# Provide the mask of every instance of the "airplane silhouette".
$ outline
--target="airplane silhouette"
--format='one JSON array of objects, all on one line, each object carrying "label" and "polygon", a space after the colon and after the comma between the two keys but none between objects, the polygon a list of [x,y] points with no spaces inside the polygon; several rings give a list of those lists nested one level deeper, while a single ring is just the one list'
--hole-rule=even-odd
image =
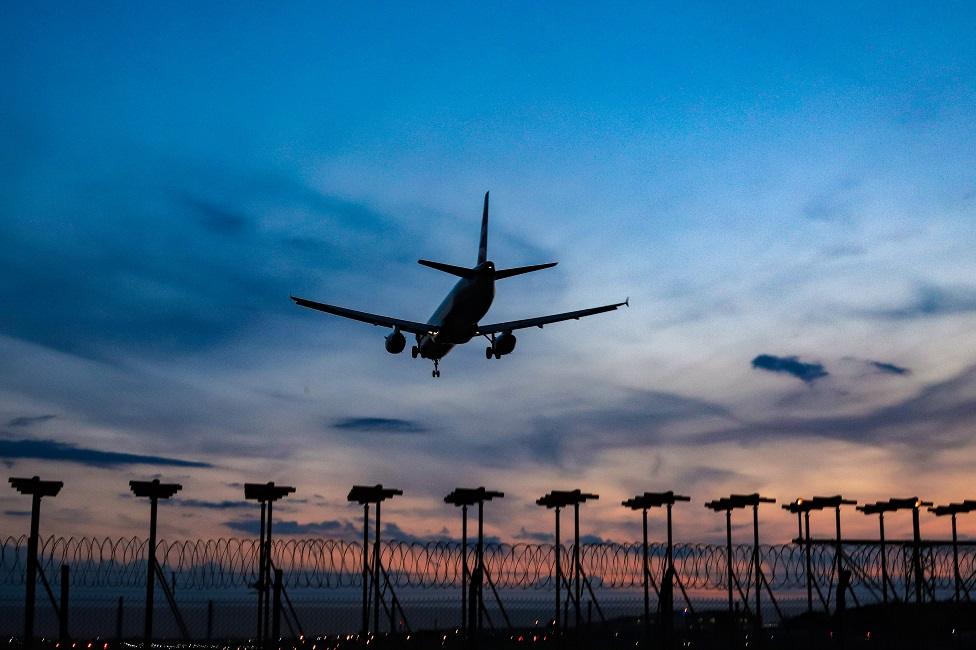
[{"label": "airplane silhouette", "polygon": [[420,264],[461,278],[426,323],[422,323],[359,311],[291,296],[296,305],[379,326],[393,328],[393,332],[385,337],[385,346],[388,353],[397,354],[405,349],[406,341],[403,332],[415,334],[416,344],[411,349],[412,358],[423,357],[434,362],[432,377],[440,377],[439,362],[456,345],[467,343],[476,336],[483,336],[491,343],[486,349],[486,359],[498,359],[514,350],[517,338],[512,334],[514,330],[545,325],[611,311],[623,306],[629,306],[629,299],[619,303],[552,315],[479,326],[478,321],[485,316],[494,300],[494,281],[555,266],[557,262],[505,269],[496,269],[493,262],[487,260],[487,244],[489,194],[485,192],[477,266],[469,268],[421,259]]}]

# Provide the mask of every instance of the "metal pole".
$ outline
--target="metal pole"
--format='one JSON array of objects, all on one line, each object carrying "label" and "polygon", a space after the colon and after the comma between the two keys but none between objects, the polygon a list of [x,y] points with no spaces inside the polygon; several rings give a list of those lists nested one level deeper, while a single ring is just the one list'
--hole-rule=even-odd
[{"label": "metal pole", "polygon": [[150,524],[150,532],[147,553],[148,557],[147,568],[146,601],[144,624],[144,636],[143,645],[146,650],[150,650],[152,637],[154,585],[156,562],[156,539],[157,517],[157,497],[151,497]]},{"label": "metal pole", "polygon": [[672,572],[672,577],[674,574],[673,546],[672,527],[672,504],[668,503],[667,506],[667,545],[666,552],[667,568],[670,568]]},{"label": "metal pole", "polygon": [[644,602],[644,637],[645,643],[650,643],[650,626],[649,615],[650,611],[649,600],[649,557],[648,534],[648,512],[647,508],[642,508],[643,532],[642,554],[643,558],[643,580]]},{"label": "metal pole", "polygon": [[835,519],[836,541],[835,549],[836,561],[836,568],[838,579],[839,581],[841,571],[843,567],[843,554],[841,528],[841,515],[840,506],[835,507]]},{"label": "metal pole", "polygon": [[272,603],[273,612],[271,634],[272,639],[276,644],[280,638],[281,608],[281,599],[283,572],[281,569],[275,568],[274,573],[273,598]]},{"label": "metal pole", "polygon": [[958,605],[960,601],[960,586],[961,578],[959,570],[958,548],[957,531],[956,514],[954,511],[951,515],[953,553],[954,571],[955,601]]},{"label": "metal pole", "polygon": [[806,582],[808,609],[808,613],[812,613],[813,609],[812,586],[812,581],[813,577],[812,570],[812,560],[811,556],[812,550],[810,532],[810,516],[809,511],[804,511],[805,533],[805,552],[806,574]]},{"label": "metal pole", "polygon": [[260,503],[261,510],[260,514],[259,545],[259,559],[257,582],[256,586],[258,594],[257,624],[256,639],[260,642],[263,638],[263,634],[264,630],[263,625],[263,613],[265,604],[264,599],[263,579],[264,581],[265,546],[264,542],[266,521],[266,503],[262,500]]},{"label": "metal pole", "polygon": [[461,603],[461,628],[464,637],[468,637],[469,627],[469,623],[467,615],[467,602],[468,596],[467,589],[469,572],[467,558],[467,505],[462,503],[462,536],[461,559],[462,568]]},{"label": "metal pole", "polygon": [[34,637],[33,629],[34,624],[37,572],[37,556],[39,540],[39,515],[41,496],[35,492],[32,496],[31,523],[30,534],[28,542],[28,552],[26,574],[25,615],[24,630],[24,644],[28,650],[33,647]]},{"label": "metal pole", "polygon": [[581,628],[582,617],[581,612],[581,568],[580,551],[579,504],[577,501],[574,506],[574,587],[575,621],[578,635]]},{"label": "metal pole", "polygon": [[272,513],[273,501],[269,500],[267,504],[267,516],[265,537],[264,570],[264,575],[262,579],[262,586],[265,594],[264,599],[264,622],[263,627],[265,641],[268,637],[271,609],[270,604],[270,600],[272,586],[271,577],[271,567],[272,563],[271,552],[272,547],[271,543],[272,535]]},{"label": "metal pole", "polygon": [[733,567],[732,548],[731,515],[731,510],[726,510],[727,536],[727,588],[728,608],[730,636],[732,637],[734,643],[736,623],[734,617],[733,585],[734,581]]},{"label": "metal pole", "polygon": [[755,623],[757,638],[757,642],[761,643],[762,625],[761,602],[761,574],[759,542],[758,504],[753,506],[754,540],[753,558],[754,572],[755,604]]},{"label": "metal pole", "polygon": [[667,605],[667,609],[663,612],[665,618],[664,623],[664,627],[667,647],[673,646],[674,604],[674,593],[673,591],[675,574],[674,570],[673,549],[672,524],[672,503],[666,504],[667,512],[667,536],[666,559],[666,576],[668,583],[665,587],[668,596],[666,601]]},{"label": "metal pole", "polygon": [[63,643],[69,640],[68,626],[69,616],[69,590],[70,586],[69,573],[69,565],[61,565],[60,570],[60,601],[59,634],[59,640]]},{"label": "metal pole", "polygon": [[121,644],[121,642],[123,635],[124,609],[124,597],[119,595],[118,599],[116,615],[116,641]]},{"label": "metal pole", "polygon": [[369,579],[370,575],[369,556],[369,505],[364,503],[363,550],[362,591],[362,624],[361,631],[364,636],[368,635],[369,631]]},{"label": "metal pole", "polygon": [[913,561],[915,577],[915,588],[916,604],[921,605],[923,592],[922,591],[923,576],[921,563],[920,544],[919,506],[913,508]]},{"label": "metal pole", "polygon": [[560,538],[560,507],[555,507],[555,542],[554,547],[555,557],[554,561],[555,565],[555,609],[554,632],[558,639],[561,630],[560,619],[561,614],[560,585],[562,578],[560,554],[561,549]]},{"label": "metal pole", "polygon": [[213,628],[214,608],[214,604],[213,600],[208,600],[207,613],[206,638],[208,642],[212,640]]},{"label": "metal pole", "polygon": [[483,624],[483,585],[485,580],[484,561],[483,509],[483,501],[478,501],[478,531],[477,554],[476,558],[479,581],[477,585],[477,606],[478,610],[477,623],[477,633],[481,635]]},{"label": "metal pole", "polygon": [[880,545],[880,556],[882,575],[882,581],[883,603],[888,604],[888,579],[885,537],[884,520],[884,513],[879,511]]},{"label": "metal pole", "polygon": [[381,540],[381,502],[376,502],[375,527],[374,552],[374,565],[373,569],[374,577],[374,621],[373,623],[375,632],[378,636],[380,630],[379,625],[380,593],[380,587],[381,569],[380,558],[381,550],[380,546]]}]

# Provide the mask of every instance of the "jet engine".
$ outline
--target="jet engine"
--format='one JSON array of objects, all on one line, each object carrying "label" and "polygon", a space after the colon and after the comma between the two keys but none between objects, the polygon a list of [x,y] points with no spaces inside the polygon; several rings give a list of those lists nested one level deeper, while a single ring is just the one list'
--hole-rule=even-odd
[{"label": "jet engine", "polygon": [[403,334],[396,327],[392,333],[385,337],[385,347],[386,351],[392,354],[397,354],[403,351],[406,344],[406,340]]},{"label": "jet engine", "polygon": [[510,354],[515,348],[517,340],[515,336],[510,331],[506,331],[494,341],[494,351],[496,358],[505,355]]}]

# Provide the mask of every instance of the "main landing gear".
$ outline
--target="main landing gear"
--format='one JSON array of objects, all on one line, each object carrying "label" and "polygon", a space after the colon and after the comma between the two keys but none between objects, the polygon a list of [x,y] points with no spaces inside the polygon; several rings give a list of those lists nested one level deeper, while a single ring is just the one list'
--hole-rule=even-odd
[{"label": "main landing gear", "polygon": [[411,349],[411,354],[412,358],[416,359],[418,356],[420,351],[418,346],[414,345]]},{"label": "main landing gear", "polygon": [[496,359],[500,359],[501,355],[496,352],[495,343],[495,336],[493,333],[490,337],[487,335],[482,335],[489,341],[490,345],[486,349],[486,359],[490,360],[493,356]]},{"label": "main landing gear", "polygon": [[439,378],[440,376],[440,372],[438,367],[439,365],[439,360],[435,359],[434,362],[434,369],[432,372],[432,377],[435,378]]}]

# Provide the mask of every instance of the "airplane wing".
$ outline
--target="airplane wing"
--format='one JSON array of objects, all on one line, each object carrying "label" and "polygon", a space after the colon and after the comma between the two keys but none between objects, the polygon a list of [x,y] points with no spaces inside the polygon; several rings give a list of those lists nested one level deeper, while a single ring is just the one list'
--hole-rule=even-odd
[{"label": "airplane wing", "polygon": [[584,317],[615,310],[622,306],[629,306],[629,298],[623,302],[592,308],[546,316],[478,326],[476,331],[476,335],[492,334],[507,331],[532,327],[537,327],[541,328],[545,325],[568,320],[577,320]]},{"label": "airplane wing", "polygon": [[391,328],[396,327],[403,331],[416,334],[427,334],[435,329],[430,325],[401,319],[363,312],[327,304],[311,301],[300,297],[290,296],[297,305],[369,324]]}]

